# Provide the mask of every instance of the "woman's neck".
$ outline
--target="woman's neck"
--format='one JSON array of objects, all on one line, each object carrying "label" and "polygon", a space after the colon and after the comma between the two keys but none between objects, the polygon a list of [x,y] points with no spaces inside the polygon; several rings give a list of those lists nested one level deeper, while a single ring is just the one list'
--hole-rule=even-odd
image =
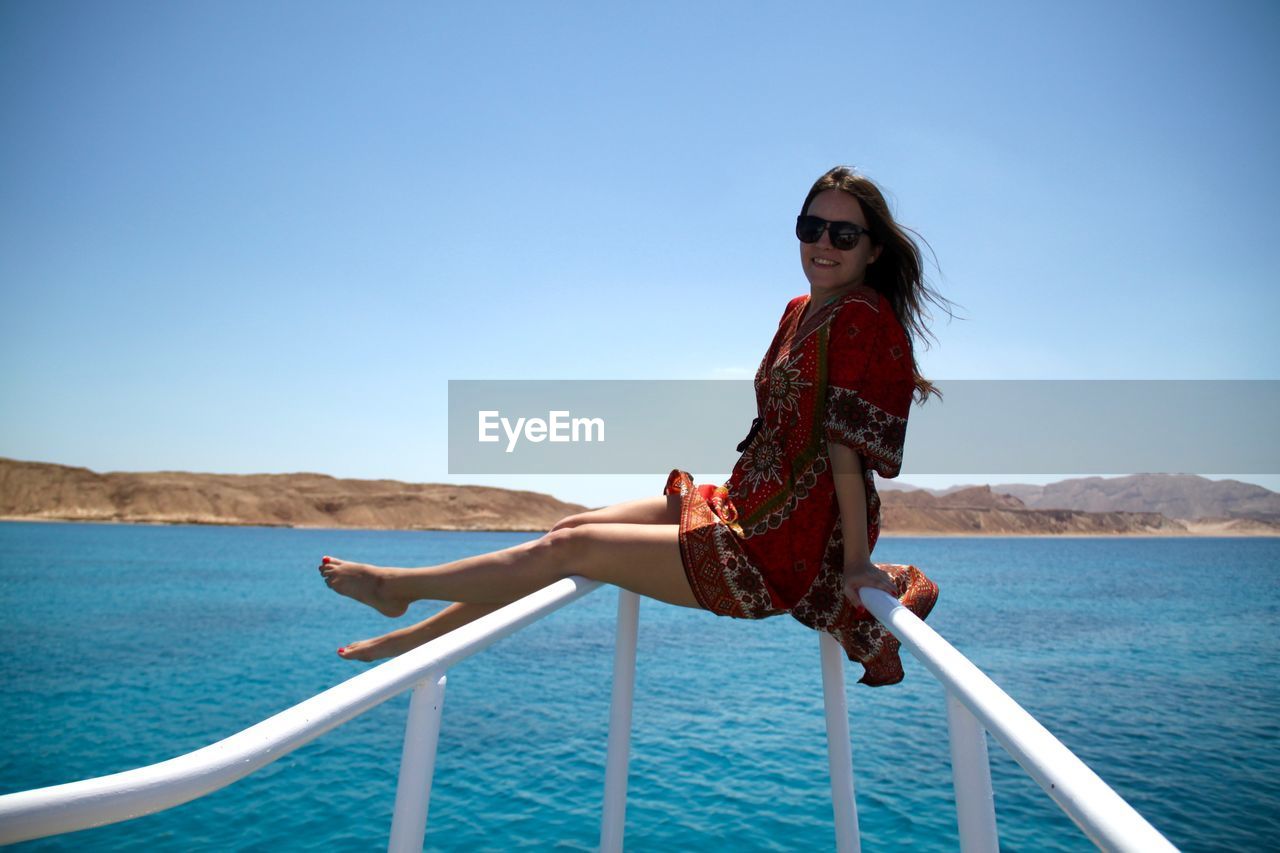
[{"label": "woman's neck", "polygon": [[838,288],[817,288],[811,286],[810,299],[810,304],[819,307],[835,301],[859,288],[864,283],[860,280],[842,286]]}]

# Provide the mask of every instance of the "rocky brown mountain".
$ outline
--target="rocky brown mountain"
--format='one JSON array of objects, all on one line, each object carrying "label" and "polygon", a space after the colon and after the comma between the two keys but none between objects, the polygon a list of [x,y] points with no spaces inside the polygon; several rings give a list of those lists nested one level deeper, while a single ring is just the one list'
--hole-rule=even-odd
[{"label": "rocky brown mountain", "polygon": [[1125,511],[1091,511],[1056,508],[1031,508],[1017,497],[996,490],[1001,487],[979,486],[938,494],[924,490],[888,489],[881,492],[883,531],[890,535],[950,535],[971,534],[1006,535],[1280,535],[1280,523],[1257,519],[1203,520],[1174,519],[1157,512]]},{"label": "rocky brown mountain", "polygon": [[1260,486],[1233,480],[1213,480],[1193,474],[1137,474],[1128,476],[1073,478],[1045,485],[1005,484],[991,486],[994,490],[1018,497],[1031,509],[1062,508],[1096,512],[1107,511],[1157,512],[1172,518],[1189,519],[1218,519],[1247,518],[1280,522],[1280,495]]},{"label": "rocky brown mountain", "polygon": [[[540,493],[484,487],[336,478],[316,473],[234,475],[179,472],[97,473],[85,468],[0,458],[0,519],[259,525],[341,528],[544,531],[562,517],[585,509]],[[1280,535],[1280,521],[1239,517],[1176,519],[1155,511],[1103,510],[1031,506],[1020,497],[1003,492],[1010,487],[975,486],[941,493],[887,485],[881,492],[884,534],[893,535]]]},{"label": "rocky brown mountain", "polygon": [[181,472],[99,473],[83,468],[0,458],[0,517],[19,519],[254,525],[341,528],[475,530],[546,530],[562,517],[586,509],[540,493],[474,486],[406,483],[392,480],[341,479],[314,473],[232,475]]}]

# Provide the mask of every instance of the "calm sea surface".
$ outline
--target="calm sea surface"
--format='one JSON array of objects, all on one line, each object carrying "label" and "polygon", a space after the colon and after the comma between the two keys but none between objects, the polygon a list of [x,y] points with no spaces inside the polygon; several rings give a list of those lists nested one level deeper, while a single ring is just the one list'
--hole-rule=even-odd
[{"label": "calm sea surface", "polygon": [[[369,667],[338,658],[335,647],[426,616],[443,605],[420,601],[403,620],[390,620],[327,589],[314,569],[322,553],[392,565],[424,565],[515,544],[533,535],[0,523],[0,604],[8,647],[0,658],[0,794],[96,776],[172,758],[235,733]],[[875,549],[879,561],[916,563],[940,584],[942,596],[928,622],[976,663],[1178,846],[1187,850],[1272,850],[1280,843],[1280,539],[886,538]],[[642,601],[626,841],[629,850],[785,850],[834,848],[817,635],[786,616],[756,622]],[[431,850],[594,849],[598,840],[609,707],[616,590],[607,586],[450,671],[425,847]],[[387,844],[408,697],[407,693],[214,795],[140,820],[21,845],[14,850],[372,850]],[[957,850],[943,690],[905,651],[906,681],[884,689],[855,685],[861,667],[846,668],[859,814],[865,850]],[[1089,850],[1093,847],[992,739],[997,814],[1003,850]]]}]

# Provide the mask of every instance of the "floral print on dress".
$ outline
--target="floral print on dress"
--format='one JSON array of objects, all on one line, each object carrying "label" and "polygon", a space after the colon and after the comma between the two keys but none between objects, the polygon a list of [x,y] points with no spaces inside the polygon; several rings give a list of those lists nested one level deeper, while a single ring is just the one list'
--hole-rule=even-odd
[{"label": "floral print on dress", "polygon": [[767,403],[769,408],[784,412],[794,412],[798,410],[799,401],[804,389],[812,384],[802,378],[801,368],[789,363],[777,365],[770,370]]},{"label": "floral print on dress", "polygon": [[762,427],[742,457],[743,478],[750,490],[754,491],[762,488],[771,482],[782,485],[781,474],[783,465],[782,448],[779,442],[777,427],[766,426]]}]

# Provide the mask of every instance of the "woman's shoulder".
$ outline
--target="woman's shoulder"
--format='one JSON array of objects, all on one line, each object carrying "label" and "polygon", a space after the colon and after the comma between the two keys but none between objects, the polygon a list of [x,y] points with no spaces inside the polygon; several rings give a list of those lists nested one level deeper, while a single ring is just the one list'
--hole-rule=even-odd
[{"label": "woman's shoulder", "polygon": [[798,310],[803,310],[808,296],[803,294],[794,297],[788,302],[779,320],[779,326],[781,327],[793,313]]},{"label": "woman's shoulder", "polygon": [[836,323],[844,325],[852,324],[865,329],[873,328],[898,338],[905,332],[888,298],[870,285],[864,284],[858,286],[845,297],[834,318]]},{"label": "woman's shoulder", "polygon": [[870,285],[862,284],[854,288],[844,296],[839,308],[839,313],[852,315],[857,313],[880,315],[887,314],[892,317],[892,308],[886,297]]}]

